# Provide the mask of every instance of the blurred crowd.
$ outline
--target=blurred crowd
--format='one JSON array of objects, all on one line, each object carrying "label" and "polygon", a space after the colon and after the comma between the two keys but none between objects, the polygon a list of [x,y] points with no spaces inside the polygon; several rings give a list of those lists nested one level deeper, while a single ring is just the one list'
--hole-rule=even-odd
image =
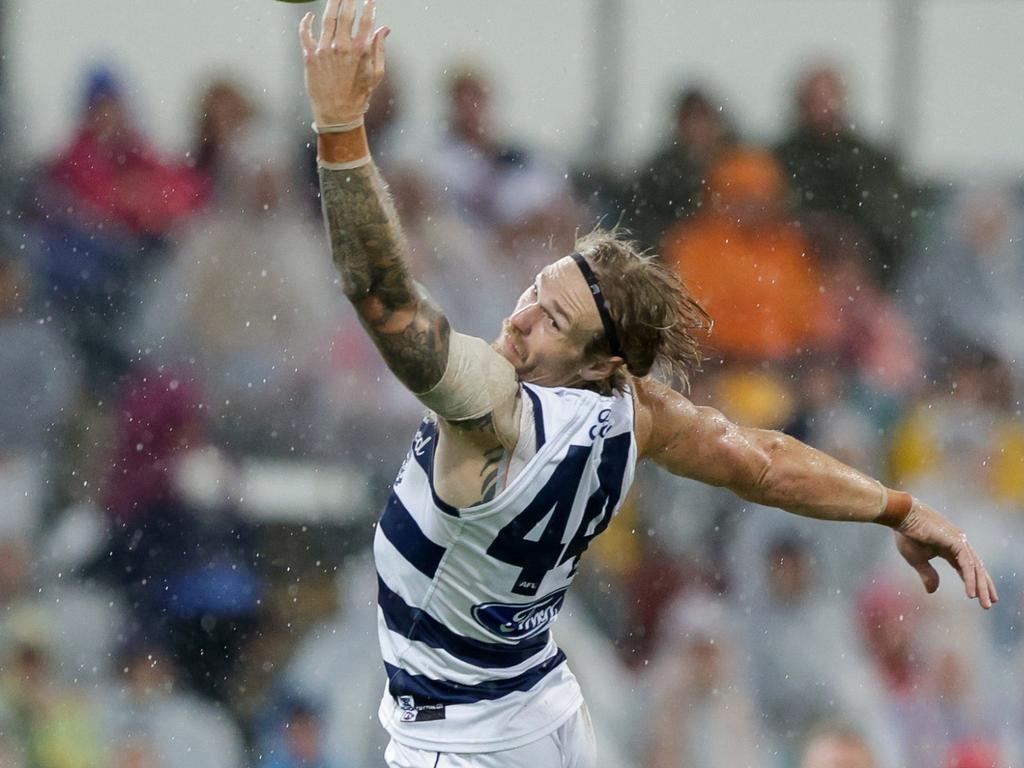
[{"label": "blurred crowd", "polygon": [[[792,95],[790,131],[771,146],[750,140],[713,89],[690,83],[667,108],[663,144],[634,169],[576,167],[508,136],[494,118],[492,81],[480,70],[461,68],[446,79],[447,119],[428,158],[404,146],[401,75],[382,83],[366,116],[371,143],[403,219],[414,271],[462,331],[490,338],[538,268],[569,251],[577,233],[617,223],[679,272],[716,321],[691,396],[742,423],[783,430],[933,504],[970,533],[996,579],[1003,602],[988,615],[967,604],[950,569],[938,594],[927,598],[881,528],[809,521],[751,505],[716,489],[644,469],[622,514],[584,560],[575,597],[556,631],[590,699],[605,765],[641,768],[1010,768],[1024,762],[1022,591],[1015,558],[1024,512],[1024,212],[1014,179],[962,182],[913,178],[890,148],[861,132],[847,108],[843,72],[823,63],[806,69]],[[387,373],[340,294],[321,225],[311,138],[276,129],[248,85],[223,78],[203,85],[195,106],[194,141],[176,155],[148,140],[122,74],[102,67],[86,75],[73,135],[49,157],[28,166],[6,145],[0,242],[0,768],[354,767],[383,764],[375,708],[385,678],[376,651],[373,570],[367,555],[377,509],[414,429],[420,407]]]}]

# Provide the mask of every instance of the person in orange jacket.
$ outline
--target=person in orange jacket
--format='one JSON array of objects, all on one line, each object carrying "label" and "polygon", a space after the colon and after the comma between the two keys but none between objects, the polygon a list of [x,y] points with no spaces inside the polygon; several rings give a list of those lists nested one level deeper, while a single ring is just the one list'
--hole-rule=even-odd
[{"label": "person in orange jacket", "polygon": [[662,254],[690,286],[696,298],[716,321],[709,345],[730,360],[784,360],[816,344],[827,334],[826,302],[822,292],[822,281],[818,266],[800,230],[789,217],[785,202],[787,192],[783,170],[769,152],[744,147],[724,153],[709,171],[704,207],[696,216],[667,230]]}]

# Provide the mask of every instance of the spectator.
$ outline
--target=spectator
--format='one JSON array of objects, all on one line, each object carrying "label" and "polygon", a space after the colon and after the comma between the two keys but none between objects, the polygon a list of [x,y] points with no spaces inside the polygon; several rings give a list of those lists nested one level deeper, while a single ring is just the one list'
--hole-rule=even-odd
[{"label": "spectator", "polygon": [[31,574],[30,562],[32,554],[27,538],[9,537],[0,541],[0,657],[6,657],[11,653],[18,635],[19,624],[33,614]]},{"label": "spectator", "polygon": [[[873,683],[870,666],[857,644],[856,628],[851,619],[851,606],[840,598],[841,592],[824,588],[823,567],[806,537],[784,532],[762,545],[760,587],[756,576],[741,572],[736,578],[736,599],[748,618],[746,635],[758,711],[763,715],[762,725],[769,748],[761,753],[778,755],[780,766],[795,761],[799,738],[820,720],[839,717],[863,730],[878,755],[893,756],[897,748],[896,735],[885,717],[883,691]],[[808,654],[807,648],[830,648],[830,655]],[[843,665],[838,669],[831,659],[843,658]]]},{"label": "spectator", "polygon": [[71,351],[50,322],[40,322],[30,303],[32,292],[31,277],[24,264],[5,251],[0,251],[0,391],[5,393],[0,409],[0,461],[6,456],[29,455],[40,461],[46,448],[52,445],[56,432],[70,413],[76,392],[77,370]]},{"label": "spectator", "polygon": [[365,598],[377,587],[377,575],[372,563],[363,556],[350,560],[339,574],[338,585],[340,589],[337,612],[312,627],[302,640],[282,675],[282,688],[289,696],[325,704],[321,714],[328,753],[353,765],[366,766],[380,764],[387,739],[384,729],[377,728],[377,703],[373,700],[380,687],[380,663],[368,663],[375,649],[377,613],[375,605]]},{"label": "spectator", "polygon": [[412,271],[418,275],[431,275],[429,289],[445,308],[452,325],[464,332],[485,337],[500,325],[521,290],[518,282],[519,270],[494,252],[493,241],[478,230],[466,224],[443,199],[436,195],[428,179],[411,167],[404,167],[392,172],[390,183],[396,205],[409,246]]},{"label": "spectator", "polygon": [[582,211],[571,195],[562,175],[538,163],[531,164],[509,175],[497,196],[497,243],[501,266],[500,271],[508,276],[511,285],[522,286],[529,285],[541,269],[559,256],[572,250],[582,222]]},{"label": "spectator", "polygon": [[819,359],[801,371],[798,382],[800,389],[796,400],[800,408],[787,426],[786,431],[820,450],[831,453],[845,463],[877,476],[884,475],[887,468],[884,461],[884,446],[878,435],[877,424],[851,396],[854,384],[839,367],[832,365],[825,359]]},{"label": "spectator", "polygon": [[99,697],[106,744],[111,746],[112,757],[130,766],[151,766],[155,768],[239,768],[245,764],[242,735],[227,713],[219,708],[178,690],[173,664],[163,647],[148,641],[130,639],[119,653],[120,682]]},{"label": "spectator", "polygon": [[855,730],[840,724],[830,724],[816,727],[807,739],[800,762],[800,768],[874,768],[878,766],[867,743]]},{"label": "spectator", "polygon": [[1007,187],[989,186],[963,192],[957,196],[942,216],[936,242],[918,255],[908,268],[903,281],[906,309],[920,336],[929,340],[933,365],[941,362],[939,356],[965,344],[989,349],[1011,363],[1018,388],[1024,388],[1024,285],[1024,220],[1015,197]]},{"label": "spectator", "polygon": [[911,768],[929,768],[942,763],[957,733],[948,730],[950,724],[937,685],[939,681],[925,645],[924,618],[919,605],[898,584],[882,580],[874,583],[864,590],[857,606],[866,645],[877,677],[883,684],[887,693],[887,711],[882,714],[897,728],[903,759],[901,764]]},{"label": "spectator", "polygon": [[665,145],[636,171],[628,188],[625,206],[625,224],[632,229],[639,242],[651,248],[658,248],[666,231],[675,223],[694,214],[704,202],[706,178],[711,165],[718,155],[735,141],[734,132],[717,101],[700,87],[691,87],[682,91],[676,100],[672,133]]},{"label": "spectator", "polygon": [[140,373],[130,379],[118,409],[119,420],[115,454],[104,486],[105,506],[110,522],[109,547],[90,571],[106,577],[127,593],[139,634],[152,643],[173,642],[175,653],[197,691],[214,698],[225,698],[235,659],[257,622],[261,586],[250,564],[248,529],[226,508],[198,510],[176,484],[178,470],[189,453],[206,448],[204,413],[194,384],[163,373]]},{"label": "spectator", "polygon": [[520,211],[532,210],[551,202],[554,187],[554,197],[560,198],[569,195],[564,173],[532,157],[521,147],[503,142],[495,133],[491,111],[491,86],[479,73],[466,69],[450,79],[448,131],[432,165],[432,177],[460,215],[473,225],[488,230],[515,219]]},{"label": "spectator", "polygon": [[667,611],[661,652],[652,665],[651,680],[650,734],[645,765],[649,768],[712,768],[720,766],[753,767],[763,764],[757,757],[763,748],[746,684],[749,678],[742,662],[742,652],[734,646],[738,627],[723,605],[707,595],[680,600]]},{"label": "spectator", "polygon": [[1001,759],[999,751],[994,745],[983,742],[968,742],[956,746],[952,749],[945,768],[1001,768],[1004,764]]},{"label": "spectator", "polygon": [[1005,362],[987,350],[966,348],[952,356],[941,387],[924,393],[908,407],[903,418],[893,429],[891,447],[892,471],[905,485],[951,513],[957,524],[971,529],[974,539],[985,549],[990,572],[1008,576],[1017,570],[1017,542],[1024,529],[1019,511],[1024,500],[1024,425],[1012,388],[1009,370]]},{"label": "spectator", "polygon": [[1024,599],[1018,582],[1014,601],[1017,607],[1010,621],[1016,636],[1013,643],[1008,643],[1006,649],[1010,652],[998,657],[995,680],[999,682],[995,695],[991,696],[1000,713],[999,724],[1002,732],[1000,740],[1001,752],[1007,766],[1019,766],[1024,758],[1024,688],[1017,685],[1005,685],[1006,679],[1019,680],[1024,673],[1024,648],[1021,644],[1017,616],[1024,612]]},{"label": "spectator", "polygon": [[121,86],[113,72],[100,68],[91,74],[87,90],[85,114],[70,147],[64,150],[47,168],[47,178],[67,191],[76,201],[105,222],[118,225],[135,234],[147,236],[163,236],[182,217],[194,211],[197,206],[198,179],[183,164],[164,161],[134,125]]},{"label": "spectator", "polygon": [[299,700],[294,700],[288,703],[284,719],[263,747],[261,764],[269,768],[346,768],[347,764],[329,754],[324,741],[322,717],[317,708],[310,703]]},{"label": "spectator", "polygon": [[831,65],[819,65],[806,70],[800,79],[795,98],[796,126],[776,151],[792,183],[796,202],[800,213],[827,212],[850,216],[868,236],[877,257],[871,266],[873,274],[884,283],[891,284],[894,273],[901,265],[908,243],[911,205],[910,190],[903,178],[899,162],[888,150],[877,147],[860,133],[847,113],[846,85],[839,71]]},{"label": "spectator", "polygon": [[856,224],[847,217],[830,214],[811,214],[804,219],[802,227],[822,266],[828,306],[828,350],[842,369],[859,385],[880,396],[897,399],[915,390],[920,385],[924,356],[912,325],[899,306],[882,288],[868,267],[872,259],[872,247]]},{"label": "spectator", "polygon": [[201,95],[195,137],[190,155],[193,167],[204,177],[206,195],[215,195],[219,188],[231,180],[225,178],[227,158],[232,146],[242,138],[254,115],[254,106],[241,85],[226,79],[217,79],[208,84]]},{"label": "spectator", "polygon": [[93,706],[82,690],[63,684],[55,675],[54,664],[60,662],[51,655],[48,638],[53,629],[24,615],[16,627],[7,626],[13,636],[3,659],[3,676],[0,691],[0,710],[5,710],[23,747],[27,763],[35,768],[100,768],[104,765],[100,724]]},{"label": "spectator", "polygon": [[193,370],[203,381],[212,420],[220,438],[241,453],[290,454],[294,445],[314,446],[331,430],[321,417],[321,390],[331,337],[338,327],[340,294],[321,233],[303,212],[293,193],[286,148],[266,132],[252,131],[233,146],[224,177],[231,180],[216,208],[208,211],[181,238],[171,263],[161,276],[145,308],[139,347],[152,347],[156,362]]},{"label": "spectator", "polygon": [[129,364],[118,346],[126,311],[144,274],[152,267],[152,259],[170,228],[200,206],[202,186],[198,176],[182,164],[165,162],[134,126],[119,83],[110,71],[103,69],[92,72],[87,89],[85,110],[71,145],[45,166],[35,196],[39,210],[40,247],[37,262],[43,293],[54,302],[66,324],[66,333],[82,351],[92,385],[106,389]]},{"label": "spectator", "polygon": [[71,350],[55,329],[55,324],[36,317],[30,303],[31,290],[30,275],[21,260],[16,260],[0,245],[0,389],[5,395],[0,405],[0,501],[5,512],[0,519],[0,535],[31,535],[38,532],[47,501],[47,483],[55,464],[53,457],[77,397],[78,369]]},{"label": "spectator", "polygon": [[662,254],[686,280],[715,323],[709,346],[730,360],[786,360],[815,345],[821,340],[825,308],[820,270],[800,230],[793,224],[786,207],[784,172],[769,153],[743,148],[722,155],[710,170],[705,205],[698,215],[675,226],[667,232]]}]

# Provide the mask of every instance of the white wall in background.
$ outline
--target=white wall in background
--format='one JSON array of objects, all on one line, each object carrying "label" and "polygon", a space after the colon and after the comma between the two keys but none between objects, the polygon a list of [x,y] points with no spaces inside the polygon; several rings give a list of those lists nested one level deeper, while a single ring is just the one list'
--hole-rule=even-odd
[{"label": "white wall in background", "polygon": [[852,109],[870,135],[888,135],[885,120],[890,110],[888,82],[890,64],[888,30],[889,0],[766,0],[693,0],[684,3],[667,0],[644,1],[628,34],[631,57],[627,78],[631,84],[623,131],[627,146],[646,145],[652,133],[666,118],[666,100],[681,84],[697,80],[725,101],[725,109],[737,121],[742,135],[756,140],[775,141],[789,125],[792,86],[803,64],[828,58],[849,72]]},{"label": "white wall in background", "polygon": [[[294,27],[303,10],[320,5],[290,5],[269,0],[171,0],[161,3],[106,0],[9,0],[6,48],[15,139],[34,157],[49,151],[65,137],[80,103],[81,81],[89,64],[103,60],[123,67],[142,124],[165,148],[185,147],[192,132],[194,97],[204,77],[224,69],[246,79],[268,110],[298,132],[308,118],[303,108]],[[839,61],[851,74],[855,114],[869,135],[889,136],[893,95],[890,84],[893,45],[888,0],[625,0],[623,96],[618,117],[614,160],[621,165],[648,153],[664,126],[666,100],[678,84],[697,78],[721,95],[746,135],[763,141],[777,138],[789,120],[791,84],[801,63],[825,56]],[[595,11],[592,0],[381,0],[381,19],[395,28],[388,45],[401,86],[410,141],[417,152],[427,152],[440,127],[444,68],[452,62],[481,63],[495,80],[499,123],[506,132],[548,152],[572,159],[586,159],[592,134]],[[1024,169],[1024,58],[1017,53],[1024,24],[1024,4],[1015,0],[929,0],[923,4],[921,127],[908,159],[923,172],[966,174],[993,169]]]},{"label": "white wall in background", "polygon": [[1024,4],[1016,0],[988,0],[981,2],[958,0],[927,0],[922,49],[923,69],[920,122],[922,126],[917,153],[923,162],[961,173],[982,174],[1024,173],[1024,55],[1020,52],[1024,34]]},{"label": "white wall in background", "polygon": [[226,70],[249,82],[263,102],[277,108],[294,105],[298,86],[289,45],[297,6],[266,0],[47,0],[8,0],[5,50],[13,117],[8,121],[15,136],[33,156],[52,150],[68,133],[81,107],[83,82],[87,71],[103,61],[122,71],[136,114],[144,128],[166,148],[185,147],[192,138],[195,102],[202,83],[212,73]]}]

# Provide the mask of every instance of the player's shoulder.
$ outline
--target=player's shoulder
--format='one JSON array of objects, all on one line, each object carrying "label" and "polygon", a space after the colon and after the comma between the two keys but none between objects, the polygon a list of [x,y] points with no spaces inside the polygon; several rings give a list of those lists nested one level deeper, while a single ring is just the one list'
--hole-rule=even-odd
[{"label": "player's shoulder", "polygon": [[532,411],[534,422],[548,436],[567,431],[583,430],[588,431],[592,421],[596,419],[608,427],[603,434],[616,433],[624,431],[635,432],[635,400],[631,392],[625,391],[606,394],[592,390],[573,387],[551,387],[521,381],[524,402]]},{"label": "player's shoulder", "polygon": [[603,409],[608,408],[633,410],[635,399],[628,386],[624,391],[605,394],[593,390],[574,387],[551,387],[520,381],[520,389],[532,400],[568,412],[577,412],[583,409]]},{"label": "player's shoulder", "polygon": [[650,377],[631,378],[630,384],[634,397],[635,409],[636,437],[639,454],[642,458],[656,452],[661,447],[667,434],[671,433],[673,425],[692,416],[696,409],[690,400],[668,385]]}]

